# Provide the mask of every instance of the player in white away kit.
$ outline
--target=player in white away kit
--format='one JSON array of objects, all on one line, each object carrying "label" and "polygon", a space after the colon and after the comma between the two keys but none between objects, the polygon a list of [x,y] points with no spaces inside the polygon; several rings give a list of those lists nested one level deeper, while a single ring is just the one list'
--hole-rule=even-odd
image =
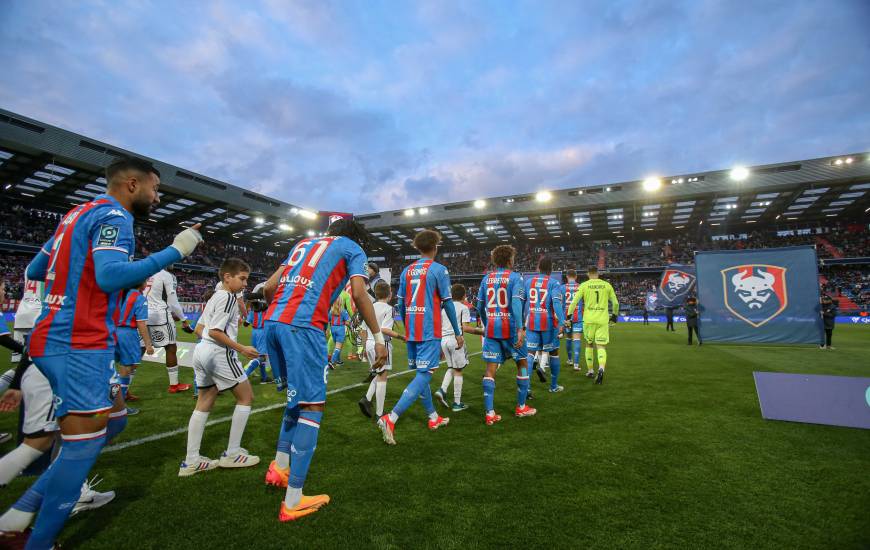
[{"label": "player in white away kit", "polygon": [[[375,397],[377,418],[383,417],[388,375],[392,368],[392,339],[394,338],[404,341],[405,337],[393,330],[395,322],[393,308],[389,303],[392,295],[389,283],[380,279],[374,288],[374,292],[376,301],[373,305],[377,321],[385,338],[388,354],[387,362],[378,369],[372,371],[375,375],[371,381],[365,397],[358,402],[362,415],[372,418],[372,398]],[[366,334],[365,349],[369,364],[374,365],[376,361],[375,346],[375,339],[369,330],[363,329]]]},{"label": "player in white away kit", "polygon": [[[257,357],[259,352],[251,346],[245,346],[237,342],[240,313],[237,294],[245,289],[250,271],[248,264],[238,258],[231,258],[224,261],[218,270],[222,283],[222,290],[217,290],[208,301],[196,326],[201,328],[201,340],[195,347],[193,359],[197,387],[199,391],[197,403],[189,421],[186,458],[181,464],[178,475],[184,477],[219,467],[228,468],[250,467],[259,463],[259,457],[251,455],[240,446],[253,401],[253,391],[237,355],[241,353],[250,359]],[[201,441],[209,414],[219,392],[231,390],[237,402],[232,418],[228,447],[219,460],[212,460],[200,455]]]},{"label": "player in white away kit", "polygon": [[168,392],[173,393],[190,390],[190,384],[179,384],[175,321],[180,320],[186,332],[193,332],[177,298],[176,289],[177,284],[174,276],[166,270],[161,270],[149,279],[144,293],[147,299],[149,312],[148,329],[154,348],[164,348],[169,385]]},{"label": "player in white away kit", "polygon": [[[467,405],[463,403],[461,399],[463,383],[463,370],[469,363],[467,352],[467,346],[457,347],[457,341],[446,314],[442,309],[442,332],[441,349],[447,363],[448,368],[444,376],[441,386],[433,395],[446,407],[450,407],[452,411],[457,412],[467,409]],[[452,303],[456,313],[456,318],[464,333],[483,335],[483,330],[471,324],[471,316],[469,308],[464,302],[466,295],[466,288],[460,284],[454,284],[451,288]],[[446,397],[451,381],[454,385],[454,395],[452,405],[448,404]]]},{"label": "player in white away kit", "polygon": [[[25,289],[14,318],[13,339],[21,345],[25,346],[26,339],[33,327],[36,319],[41,312],[42,298],[44,291],[44,282],[30,281],[25,278]],[[15,369],[8,369],[0,378],[0,394],[8,388],[15,375]],[[12,350],[10,362],[15,363],[21,361],[22,355],[19,351]],[[3,326],[0,330],[1,332],[7,327]]]}]

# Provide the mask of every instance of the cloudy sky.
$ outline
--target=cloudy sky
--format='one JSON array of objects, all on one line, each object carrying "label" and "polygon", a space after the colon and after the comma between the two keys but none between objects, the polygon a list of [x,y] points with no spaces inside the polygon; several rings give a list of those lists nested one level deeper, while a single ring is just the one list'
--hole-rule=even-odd
[{"label": "cloudy sky", "polygon": [[276,0],[193,2],[126,0],[64,2],[6,0],[0,13],[0,107],[312,209],[366,212],[554,188],[594,184],[750,164],[870,150],[870,3],[865,0],[785,1],[519,1],[409,2]]}]

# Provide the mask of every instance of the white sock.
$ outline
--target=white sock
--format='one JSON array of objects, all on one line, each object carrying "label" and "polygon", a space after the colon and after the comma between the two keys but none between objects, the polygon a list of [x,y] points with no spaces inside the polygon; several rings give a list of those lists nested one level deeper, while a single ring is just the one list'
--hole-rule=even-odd
[{"label": "white sock", "polygon": [[446,393],[450,385],[454,378],[453,369],[448,368],[445,374],[440,388],[442,393]]},{"label": "white sock", "polygon": [[392,423],[398,422],[397,421],[399,417],[396,413],[392,412],[390,413],[389,414],[389,418]]},{"label": "white sock", "polygon": [[0,486],[5,486],[15,478],[20,472],[26,468],[43,454],[43,452],[23,443],[4,456],[0,460]]},{"label": "white sock", "polygon": [[135,371],[129,374],[129,379],[128,390],[129,392],[129,387],[131,387],[132,386],[135,375]]},{"label": "white sock", "polygon": [[191,415],[189,422],[188,428],[187,449],[186,462],[190,463],[195,462],[199,459],[201,442],[207,420],[209,413],[201,411],[194,410]]},{"label": "white sock", "polygon": [[366,394],[366,398],[368,401],[372,401],[373,396],[374,397],[376,390],[377,378],[374,378],[371,382],[369,386]]},{"label": "white sock", "polygon": [[177,366],[173,367],[167,367],[167,372],[169,379],[169,384],[173,386],[178,385],[179,381],[179,370]]},{"label": "white sock", "polygon": [[429,414],[429,419],[433,421],[438,419],[439,415],[438,415],[437,411],[436,411]]},{"label": "white sock", "polygon": [[463,382],[463,376],[454,375],[453,383],[454,385],[454,403],[461,403],[461,398]]},{"label": "white sock", "polygon": [[11,531],[18,532],[23,531],[30,526],[36,514],[35,512],[26,512],[13,508],[9,508],[0,518],[0,531]]},{"label": "white sock", "polygon": [[232,455],[238,452],[241,446],[241,441],[251,410],[251,406],[247,405],[242,405],[236,404],[232,417],[228,446],[227,451],[227,455]]},{"label": "white sock", "polygon": [[285,496],[284,502],[288,508],[293,508],[297,506],[301,500],[302,492],[302,488],[295,488],[288,486],[286,491]]},{"label": "white sock", "polygon": [[8,369],[0,378],[0,393],[5,392],[9,387],[14,377],[15,369]]},{"label": "white sock", "polygon": [[376,412],[378,417],[382,416],[385,402],[387,383],[386,379],[382,381],[377,381],[376,388]]},{"label": "white sock", "polygon": [[287,469],[290,465],[290,454],[278,451],[275,457],[275,461],[277,466],[282,469]]}]

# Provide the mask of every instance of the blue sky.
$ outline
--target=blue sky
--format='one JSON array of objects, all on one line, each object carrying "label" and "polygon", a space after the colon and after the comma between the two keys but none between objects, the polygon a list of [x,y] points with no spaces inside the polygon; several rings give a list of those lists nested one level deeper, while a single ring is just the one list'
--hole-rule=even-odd
[{"label": "blue sky", "polygon": [[132,0],[58,2],[8,1],[0,12],[0,49],[3,53],[1,107],[312,209],[366,212],[554,188],[597,184],[748,164],[783,161],[870,149],[870,3],[863,1],[708,1],[423,2],[325,1],[172,2]]}]

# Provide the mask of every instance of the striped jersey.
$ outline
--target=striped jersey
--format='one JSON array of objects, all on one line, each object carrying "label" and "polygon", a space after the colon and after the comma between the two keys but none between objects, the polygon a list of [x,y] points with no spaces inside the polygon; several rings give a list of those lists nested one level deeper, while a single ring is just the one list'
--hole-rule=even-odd
[{"label": "striped jersey", "polygon": [[218,346],[226,347],[209,337],[209,330],[216,329],[222,331],[233,341],[237,341],[239,318],[239,309],[237,296],[225,290],[217,290],[210,298],[206,304],[198,324],[203,322],[202,340]]},{"label": "striped jersey", "polygon": [[[564,286],[564,306],[567,320],[567,312],[573,298],[579,287],[579,283],[569,281]],[[573,323],[577,323],[581,322],[582,316],[581,318],[583,306],[581,301],[578,305],[573,314],[571,315],[569,320]]]},{"label": "striped jersey", "polygon": [[251,309],[247,313],[246,322],[251,325],[253,329],[261,329],[264,327],[265,319],[265,311],[255,311]]},{"label": "striped jersey", "polygon": [[526,328],[535,331],[547,331],[560,326],[559,320],[563,315],[563,301],[561,285],[556,278],[549,275],[533,275],[525,281],[525,293],[526,299],[524,313],[526,320]]},{"label": "striped jersey", "polygon": [[486,274],[481,283],[478,294],[478,302],[484,304],[486,315],[486,337],[490,338],[507,339],[515,335],[518,329],[522,327],[522,319],[513,317],[511,305],[514,300],[525,301],[523,277],[518,273],[505,268],[498,268]]},{"label": "striped jersey", "polygon": [[274,297],[266,312],[266,321],[275,321],[295,326],[325,330],[329,309],[349,280],[354,277],[362,277],[367,280],[367,257],[358,244],[348,237],[329,237],[303,239],[296,244],[282,264],[283,268]]},{"label": "striped jersey", "polygon": [[334,313],[330,310],[329,319],[329,324],[334,327],[339,327],[345,325],[349,319],[348,313],[342,308],[339,313]]},{"label": "striped jersey", "polygon": [[147,322],[148,318],[148,308],[146,298],[140,293],[138,289],[130,289],[124,298],[117,327],[137,328],[137,322]]},{"label": "striped jersey", "polygon": [[49,255],[45,278],[45,295],[41,313],[35,324],[30,340],[30,354],[35,357],[67,353],[72,350],[113,350],[120,292],[108,293],[101,290],[96,282],[94,256],[102,251],[116,251],[131,256],[134,250],[133,217],[117,200],[107,195],[99,195],[91,201],[74,207],[63,217],[54,234],[38,253]]},{"label": "striped jersey", "polygon": [[446,267],[432,259],[422,258],[407,266],[401,273],[397,295],[397,299],[404,307],[404,321],[406,329],[406,341],[411,342],[420,342],[442,338],[442,319],[441,315],[442,303],[451,299],[449,274]]}]

